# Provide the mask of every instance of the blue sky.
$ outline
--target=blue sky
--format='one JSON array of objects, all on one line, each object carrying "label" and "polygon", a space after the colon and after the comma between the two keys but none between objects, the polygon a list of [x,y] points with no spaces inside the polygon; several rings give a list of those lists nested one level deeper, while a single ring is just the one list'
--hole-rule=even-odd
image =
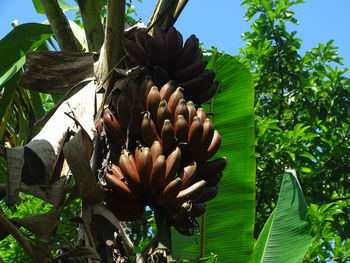
[{"label": "blue sky", "polygon": [[[249,23],[245,22],[243,15],[246,7],[239,4],[244,0],[190,0],[176,24],[177,28],[186,38],[193,33],[197,35],[201,42],[205,43],[205,47],[215,46],[220,50],[235,56],[244,45],[241,34],[249,30]],[[350,25],[350,15],[349,17],[350,4],[350,0],[305,0],[305,3],[294,6],[293,10],[300,23],[298,26],[290,26],[289,28],[298,32],[297,37],[302,38],[302,52],[317,46],[318,43],[325,43],[332,39],[336,40],[333,44],[339,47],[339,55],[344,58],[344,67],[350,67],[350,34],[348,29]],[[0,38],[4,37],[12,28],[11,23],[14,19],[18,19],[20,23],[35,22],[41,22],[47,19],[45,16],[36,14],[31,0],[12,0],[10,1],[0,0],[0,9],[3,10],[0,20]],[[135,0],[131,1],[136,7],[139,16],[146,24],[153,10],[156,0],[143,0],[143,3],[139,3]],[[73,17],[74,13],[70,13],[69,17]]]}]

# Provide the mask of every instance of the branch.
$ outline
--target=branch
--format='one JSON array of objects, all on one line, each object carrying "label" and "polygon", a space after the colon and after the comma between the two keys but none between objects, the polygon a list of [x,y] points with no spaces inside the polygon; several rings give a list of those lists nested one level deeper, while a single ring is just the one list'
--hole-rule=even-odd
[{"label": "branch", "polygon": [[48,19],[53,32],[55,35],[58,43],[62,51],[80,51],[75,41],[75,37],[63,12],[59,6],[57,0],[40,0],[40,2],[46,15]]},{"label": "branch", "polygon": [[104,36],[103,27],[101,22],[100,13],[101,8],[96,5],[96,0],[77,0],[81,14],[84,25],[87,42],[89,51],[94,51],[98,52],[102,45],[104,40]]},{"label": "branch", "polygon": [[167,213],[165,208],[166,207],[157,205],[154,210],[156,224],[157,226],[157,233],[159,245],[168,249],[171,254],[172,246],[171,235],[170,226],[167,217]]}]

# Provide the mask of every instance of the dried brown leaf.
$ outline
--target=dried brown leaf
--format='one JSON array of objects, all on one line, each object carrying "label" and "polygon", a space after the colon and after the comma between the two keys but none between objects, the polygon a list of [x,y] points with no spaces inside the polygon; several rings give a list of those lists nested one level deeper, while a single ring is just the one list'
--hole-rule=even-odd
[{"label": "dried brown leaf", "polygon": [[24,218],[14,218],[9,220],[14,223],[16,226],[20,226],[25,228],[35,234],[47,240],[51,237],[58,223],[59,222],[57,218],[58,214],[58,210],[53,210],[46,213],[28,217]]},{"label": "dried brown leaf", "polygon": [[[13,204],[18,196],[18,189],[21,179],[24,178],[27,183],[37,183],[50,182],[53,173],[64,143],[69,132],[72,131],[77,132],[80,124],[92,140],[97,133],[94,122],[95,110],[95,83],[89,82],[86,86],[61,105],[52,117],[46,124],[39,134],[34,137],[32,141],[28,143],[25,147],[16,147],[7,150],[9,182],[8,186],[7,197],[9,204]],[[66,114],[70,113],[73,119]]]},{"label": "dried brown leaf", "polygon": [[44,263],[48,262],[48,258],[45,258],[49,255],[50,251],[54,249],[55,247],[51,245],[47,242],[44,242],[36,240],[35,243],[35,245],[32,245],[32,247],[35,252],[35,254],[37,262]]},{"label": "dried brown leaf", "polygon": [[63,201],[65,196],[70,190],[70,186],[65,183],[66,182],[60,181],[55,183],[48,186],[43,186],[37,185],[29,186],[22,183],[20,186],[20,191],[30,194],[37,197],[50,203],[55,207],[57,207],[61,205]]},{"label": "dried brown leaf", "polygon": [[26,59],[26,69],[20,80],[20,85],[28,89],[38,91],[43,93],[60,94],[64,94],[72,87],[81,81],[87,78],[94,77],[94,67],[93,63],[97,60],[98,56],[96,53],[68,52],[38,51],[27,52]]},{"label": "dried brown leaf", "polygon": [[[45,168],[50,163],[55,161],[51,159],[53,155],[54,156],[52,147],[47,141],[43,140],[39,141],[36,141],[32,147],[36,150],[34,151],[29,148],[30,147],[24,146],[24,165],[22,170],[22,174],[21,178],[22,182],[28,185],[33,185],[48,184],[48,174]],[[38,156],[46,156],[48,157],[43,159]],[[33,147],[35,144],[36,148]],[[45,160],[46,166],[44,163]]]},{"label": "dried brown leaf", "polygon": [[36,259],[36,257],[31,245],[19,229],[8,219],[2,214],[0,212],[0,226],[1,226],[5,229],[14,237],[24,250],[28,256],[32,259],[33,262],[38,262]]},{"label": "dried brown leaf", "polygon": [[63,149],[66,159],[71,170],[73,175],[76,179],[80,195],[83,200],[89,203],[98,203],[104,199],[104,193],[92,172],[89,161],[91,157],[93,148],[92,143],[88,135],[85,131],[81,130],[67,143],[66,143]]},{"label": "dried brown leaf", "polygon": [[12,148],[7,148],[6,150],[6,154],[8,162],[8,178],[7,183],[6,200],[9,205],[13,205],[16,201],[21,183],[21,177],[22,171],[24,164],[24,147],[16,147]]}]

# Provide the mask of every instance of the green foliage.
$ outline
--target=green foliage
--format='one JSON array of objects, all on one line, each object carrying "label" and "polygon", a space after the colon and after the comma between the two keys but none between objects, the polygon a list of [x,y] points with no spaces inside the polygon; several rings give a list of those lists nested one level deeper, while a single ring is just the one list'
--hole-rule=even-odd
[{"label": "green foliage", "polygon": [[[3,200],[0,201],[0,207],[4,214],[9,218],[21,218],[47,212],[53,207],[42,200],[29,195],[21,194],[18,202],[15,207],[9,208],[7,206]],[[30,262],[30,260],[22,248],[17,242],[13,236],[9,235],[4,239],[0,241],[0,254],[2,259],[6,262]],[[32,239],[34,239],[35,235],[23,228],[21,230]]]},{"label": "green foliage", "polygon": [[[66,249],[72,246],[76,246],[77,244],[78,224],[68,220],[71,218],[80,216],[81,199],[76,199],[63,209],[62,213],[60,215],[60,219],[62,223],[58,225],[54,239],[52,244],[58,247],[52,251],[52,255],[58,254],[60,249]],[[19,199],[15,207],[9,208],[2,199],[0,202],[0,207],[7,218],[23,218],[48,212],[53,209],[52,205],[40,199],[33,196],[21,193]],[[4,239],[0,241],[0,254],[2,259],[6,262],[30,262],[30,260],[21,247],[11,234]],[[38,240],[41,238],[22,227],[20,230],[31,240]]]},{"label": "green foliage", "polygon": [[[137,16],[137,12],[134,5],[131,4],[133,3],[126,2],[126,6],[125,21],[127,24],[132,25],[136,23],[137,23],[137,20],[133,17]],[[141,0],[136,0],[139,2],[141,2]]]},{"label": "green foliage", "polygon": [[[296,37],[297,32],[288,32],[288,23],[298,23],[290,7],[303,1],[277,1],[249,0],[242,3],[248,6],[245,16],[247,20],[252,20],[251,31],[244,34],[247,47],[241,50],[241,61],[250,68],[253,73],[255,86],[256,139],[257,171],[257,214],[255,232],[255,237],[259,234],[265,221],[276,205],[277,191],[281,182],[281,176],[287,168],[294,168],[299,176],[307,201],[320,205],[341,198],[346,198],[350,196],[349,182],[350,178],[348,174],[350,161],[350,154],[348,138],[350,120],[349,99],[349,88],[350,80],[344,75],[348,70],[330,66],[340,64],[342,59],[338,57],[337,48],[332,45],[333,41],[319,45],[301,56],[300,51],[302,41]],[[328,236],[318,235],[318,246],[313,246],[314,254],[322,253],[324,242],[332,242],[332,246],[328,246],[329,251],[337,250],[337,244],[346,244],[350,236],[350,229],[349,206],[341,205],[343,213],[335,214],[329,231],[340,237],[341,241],[336,243]]]},{"label": "green foliage", "polygon": [[0,251],[1,257],[4,262],[30,262],[30,259],[26,254],[22,248],[18,244],[14,237],[10,235],[6,238],[0,242]]},{"label": "green foliage", "polygon": [[276,209],[271,214],[260,235],[254,247],[253,262],[300,262],[312,242],[311,229],[310,224],[307,220],[307,206],[302,192],[294,171],[288,172],[284,175]]},{"label": "green foliage", "polygon": [[[205,233],[205,253],[217,253],[219,262],[247,262],[252,252],[253,247],[254,201],[254,184],[255,174],[253,116],[253,93],[251,76],[246,67],[237,61],[234,57],[218,52],[214,49],[207,67],[216,70],[216,80],[220,81],[219,91],[213,100],[207,112],[212,112],[215,126],[222,136],[222,144],[217,156],[227,156],[228,164],[223,173],[223,178],[219,185],[219,195],[208,203],[205,222],[206,226]],[[185,238],[177,234],[174,239],[174,253],[178,256],[183,256],[195,257],[199,255],[199,246],[195,242],[194,238]],[[233,259],[232,254],[236,255]]]},{"label": "green foliage", "polygon": [[4,115],[5,115],[17,85],[18,73],[24,64],[25,62],[25,55],[27,51],[38,49],[52,34],[51,28],[47,25],[32,23],[28,23],[16,27],[0,41],[0,54],[1,58],[0,65],[0,90],[3,94],[0,101],[0,119],[3,119]]},{"label": "green foliage", "polygon": [[48,39],[52,36],[52,32],[50,26],[41,24],[32,23],[28,23],[16,27],[2,39],[0,41],[0,54],[1,58],[0,65],[0,87],[2,94],[0,101],[0,117],[1,121],[0,136],[0,140],[2,144],[7,143],[10,145],[21,145],[26,141],[28,133],[28,126],[31,115],[35,113],[39,119],[42,114],[42,105],[37,93],[24,91],[18,89],[18,83],[19,73],[25,62],[25,56],[27,51],[37,50],[43,46]]},{"label": "green foliage", "polygon": [[[76,6],[72,6],[65,1],[63,0],[58,0],[58,3],[61,8],[63,12],[69,11],[78,10],[78,7]],[[35,8],[37,13],[40,14],[45,14],[41,4],[40,1],[41,0],[32,0],[32,2]]]},{"label": "green foliage", "polygon": [[344,213],[342,211],[347,204],[341,201],[338,201],[322,205],[311,204],[308,213],[309,220],[312,224],[313,228],[312,230],[315,236],[313,244],[305,258],[308,259],[308,262],[326,262],[330,260],[338,262],[348,262],[350,259],[350,252],[349,247],[350,243],[350,239],[343,240],[334,230],[338,226],[335,220],[337,215]]}]

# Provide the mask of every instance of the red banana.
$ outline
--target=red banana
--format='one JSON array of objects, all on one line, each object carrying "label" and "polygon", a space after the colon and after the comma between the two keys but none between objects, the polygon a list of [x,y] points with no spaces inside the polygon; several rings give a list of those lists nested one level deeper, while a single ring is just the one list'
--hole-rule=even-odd
[{"label": "red banana", "polygon": [[152,195],[155,196],[158,194],[161,189],[161,184],[165,176],[166,170],[166,160],[164,156],[165,155],[159,155],[153,163],[149,183],[149,188]]},{"label": "red banana", "polygon": [[187,122],[183,116],[182,115],[178,115],[174,125],[175,135],[177,139],[178,144],[181,143],[186,143],[187,145],[188,139],[188,130],[189,128]]},{"label": "red banana", "polygon": [[197,116],[197,112],[195,108],[194,103],[192,101],[188,101],[187,103],[188,113],[189,111],[188,123],[189,127],[191,125],[194,117]]},{"label": "red banana", "polygon": [[181,115],[185,118],[185,119],[188,124],[189,119],[187,118],[189,118],[189,114],[186,102],[184,99],[181,99],[175,109],[175,113],[174,117],[175,119],[173,121],[175,122],[176,121],[176,116]]},{"label": "red banana", "polygon": [[222,157],[211,161],[207,161],[202,163],[199,165],[198,166],[197,173],[202,177],[210,176],[220,172],[226,167],[227,163],[227,159],[226,157]]},{"label": "red banana", "polygon": [[153,121],[150,117],[148,112],[147,112],[145,113],[144,113],[141,126],[141,135],[145,146],[150,147],[155,140],[158,140],[158,135],[157,130]]},{"label": "red banana", "polygon": [[194,178],[196,174],[197,169],[197,165],[196,162],[193,161],[193,162],[184,167],[182,171],[181,171],[179,176],[183,181],[181,190],[186,188],[190,185]]},{"label": "red banana", "polygon": [[213,156],[215,155],[215,154],[218,150],[221,144],[221,135],[219,134],[217,130],[215,130],[214,133],[212,140],[208,149],[203,152],[198,156],[197,161],[199,162],[203,162],[209,159]]},{"label": "red banana", "polygon": [[175,111],[176,107],[181,99],[184,99],[183,90],[181,87],[178,87],[175,91],[170,97],[168,103],[168,110],[170,114],[171,117],[173,118]]},{"label": "red banana", "polygon": [[140,179],[139,175],[137,171],[136,164],[133,164],[133,160],[132,162],[128,156],[132,154],[130,153],[125,150],[124,149],[119,159],[119,165],[122,171],[128,185],[131,189],[136,191],[139,192],[141,191]]},{"label": "red banana", "polygon": [[167,156],[176,146],[176,142],[174,129],[170,121],[171,120],[165,120],[161,131],[161,140],[163,148],[164,155]]},{"label": "red banana", "polygon": [[218,186],[216,185],[214,186],[207,186],[205,190],[203,192],[198,198],[193,201],[196,203],[203,203],[211,200],[216,197],[216,196],[218,193]]},{"label": "red banana", "polygon": [[172,202],[179,193],[181,189],[182,181],[182,179],[180,178],[176,178],[167,184],[164,189],[157,197],[157,202],[160,204],[168,204]]},{"label": "red banana", "polygon": [[162,186],[164,187],[174,179],[180,167],[181,161],[181,152],[179,148],[177,146],[176,149],[170,153],[166,160],[166,172],[164,178],[162,182]]},{"label": "red banana", "polygon": [[206,182],[203,180],[200,181],[193,184],[187,188],[183,190],[182,189],[174,200],[172,204],[176,206],[179,206],[188,201],[197,199],[202,193],[205,189],[206,185]]},{"label": "red banana", "polygon": [[174,93],[176,89],[175,82],[172,80],[170,80],[170,81],[163,85],[160,90],[160,95],[162,100],[164,99],[167,103],[169,100],[170,96]]},{"label": "red banana", "polygon": [[160,94],[157,87],[155,86],[153,86],[149,92],[147,97],[146,108],[150,113],[153,120],[156,121],[157,113],[159,104],[161,100]]}]

